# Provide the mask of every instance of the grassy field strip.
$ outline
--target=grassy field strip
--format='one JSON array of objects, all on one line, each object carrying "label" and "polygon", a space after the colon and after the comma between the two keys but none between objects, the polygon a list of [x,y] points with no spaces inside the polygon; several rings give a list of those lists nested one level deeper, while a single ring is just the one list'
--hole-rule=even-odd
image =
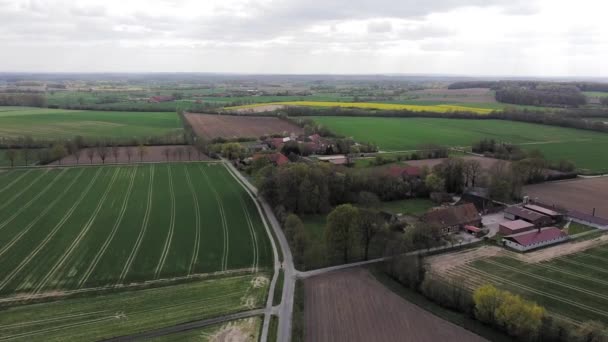
[{"label": "grassy field strip", "polygon": [[173,183],[173,179],[171,169],[169,165],[167,165],[167,168],[169,180],[169,190],[171,201],[171,209],[169,230],[167,235],[161,256],[155,271],[155,278],[158,279],[161,271],[166,261],[167,256],[171,245],[171,241],[173,237],[175,226],[176,208],[174,188]]},{"label": "grassy field strip", "polygon": [[63,197],[72,187],[77,181],[83,173],[85,169],[81,169],[80,173],[75,177],[73,179],[71,183],[66,187],[62,193],[58,196],[40,213],[22,230],[16,235],[6,244],[0,249],[0,257],[5,253],[27,233],[41,219],[53,208],[56,203],[60,201]]},{"label": "grassy field strip", "polygon": [[[600,284],[604,285],[608,285],[608,281],[606,281],[589,276],[574,272],[568,270],[564,268],[550,265],[546,263],[538,263],[533,265],[534,267],[543,268],[543,269],[555,271],[561,273],[574,277],[582,279]],[[513,260],[519,262],[516,258],[508,257]]]},{"label": "grassy field strip", "polygon": [[222,202],[214,186],[210,181],[208,176],[205,172],[200,165],[198,165],[199,169],[202,173],[207,183],[214,195],[218,204],[223,230],[224,235],[223,236],[223,243],[224,243],[223,247],[222,266],[222,270],[226,270],[227,266],[229,251],[228,232],[228,228],[225,213]]},{"label": "grassy field strip", "polygon": [[571,306],[603,316],[608,318],[608,312],[580,303],[576,301],[567,299],[563,297],[554,295],[519,283],[492,274],[484,271],[479,270],[473,267],[467,265],[462,267],[473,274],[475,274],[484,278],[489,279],[505,284],[507,284],[512,287],[519,289],[560,302],[567,304]]},{"label": "grassy field strip", "polygon": [[29,207],[42,196],[66,173],[68,169],[64,169],[56,175],[48,184],[26,203],[19,207],[19,209],[13,213],[13,215],[8,218],[0,224],[0,231],[9,223],[13,220],[20,214]]},{"label": "grassy field strip", "polygon": [[81,279],[78,284],[78,288],[82,288],[89,278],[102,257],[103,257],[116,234],[123,219],[128,206],[129,200],[131,194],[138,169],[137,165],[131,173],[129,185],[127,189],[126,195],[122,203],[120,211],[110,233],[107,237],[104,243],[95,256],[93,260],[83,275]]},{"label": "grassy field strip", "polygon": [[200,210],[197,193],[194,188],[190,174],[188,168],[184,168],[185,175],[195,208],[195,237],[192,257],[190,263],[188,274],[189,277],[194,272],[198,257],[200,247],[201,233],[201,219]]},{"label": "grassy field strip", "polygon": [[559,257],[554,260],[561,261],[563,261],[580,267],[584,267],[595,271],[604,273],[608,273],[608,270],[603,269],[590,265],[574,261],[568,258],[564,257]]},{"label": "grassy field strip", "polygon": [[[448,271],[448,273],[456,277],[456,279],[462,279],[467,283],[472,285],[467,287],[472,291],[481,286],[490,283],[492,283],[497,286],[501,287],[505,285],[505,283],[499,280],[493,279],[488,281],[486,277],[480,277],[478,273],[462,267],[458,267],[460,268]],[[574,324],[579,325],[583,323],[583,321],[574,319],[570,317],[566,316],[553,312],[551,312],[551,315],[563,320],[570,322]],[[453,279],[443,277],[447,282],[453,281]],[[524,292],[529,292],[528,290],[524,290]]]},{"label": "grassy field strip", "polygon": [[29,169],[22,174],[11,182],[2,188],[0,190],[0,194],[2,193],[11,187],[18,182],[24,177],[33,171],[33,169]]},{"label": "grassy field strip", "polygon": [[32,181],[28,183],[28,185],[22,188],[21,191],[16,194],[9,199],[3,202],[0,206],[0,210],[4,209],[5,208],[21,196],[29,189],[34,185],[44,176],[51,170],[49,169],[48,169],[43,172],[42,171],[38,177],[37,177]]},{"label": "grassy field strip", "polygon": [[[117,336],[126,335],[187,322],[214,317],[248,309],[248,302],[255,307],[262,305],[267,286],[257,287],[253,280],[257,275],[244,275],[235,277],[214,279],[171,286],[116,293],[92,297],[70,299],[45,303],[13,307],[0,312],[0,340],[8,340],[21,339],[31,341],[87,341],[104,339]],[[100,312],[99,307],[105,308]]]},{"label": "grassy field strip", "polygon": [[97,179],[102,169],[100,168],[96,173],[89,183],[86,189],[82,193],[81,195],[73,205],[64,215],[62,218],[45,238],[35,249],[31,251],[27,257],[0,282],[0,290],[4,289],[8,283],[45,247],[52,238],[72,215],[77,207],[88,193]]},{"label": "grassy field strip", "polygon": [[577,291],[581,293],[584,293],[597,298],[608,300],[608,295],[604,295],[600,293],[576,286],[554,279],[538,275],[530,272],[522,271],[519,269],[514,267],[508,266],[498,262],[491,261],[489,259],[477,261],[483,263],[488,263],[495,266],[512,271],[513,272],[546,282],[554,284]]},{"label": "grassy field strip", "polygon": [[154,165],[152,165],[150,172],[150,176],[149,182],[147,203],[146,210],[142,223],[138,237],[136,241],[135,245],[132,250],[127,261],[124,266],[121,274],[118,281],[118,284],[122,283],[128,273],[140,247],[148,225],[152,203],[153,186],[154,176]]},{"label": "grassy field strip", "polygon": [[604,262],[608,262],[608,258],[606,258],[594,255],[589,253],[581,252],[577,252],[577,254],[582,254],[580,255],[591,257],[591,258],[599,260]]},{"label": "grassy field strip", "polygon": [[39,283],[32,292],[32,294],[37,294],[45,288],[48,282],[55,274],[59,268],[63,266],[63,265],[77,247],[88,232],[95,221],[107,198],[111,188],[115,181],[119,172],[120,168],[115,168],[112,178],[105,191],[98,203],[97,206],[86,223],[81,229],[80,232],[60,258],[47,273],[43,279]]}]

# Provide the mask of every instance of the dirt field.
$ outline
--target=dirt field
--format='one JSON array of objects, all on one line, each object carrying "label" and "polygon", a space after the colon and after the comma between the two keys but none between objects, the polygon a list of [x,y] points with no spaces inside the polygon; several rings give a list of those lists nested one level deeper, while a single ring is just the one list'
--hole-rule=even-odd
[{"label": "dirt field", "polygon": [[352,269],[310,278],[305,280],[305,298],[306,341],[316,342],[325,341],[415,341],[419,342],[430,341],[485,341],[484,339],[462,328],[441,319],[406,301],[382,285],[366,269]]},{"label": "dirt field", "polygon": [[[184,145],[169,145],[167,146],[146,146],[145,149],[146,153],[140,158],[138,147],[135,146],[130,148],[132,152],[131,161],[134,162],[162,162],[167,161],[164,150],[169,149],[168,161],[205,160],[210,160],[206,155],[201,155],[200,160],[198,153],[192,146]],[[115,160],[110,148],[108,148],[108,154],[104,163],[129,163],[129,158],[127,154],[127,147],[121,147],[118,158]],[[86,148],[81,151],[79,160],[79,164],[100,164],[103,162],[96,151],[95,152],[92,161],[89,159],[88,152],[90,149]],[[50,165],[55,165],[59,164],[66,165],[70,165],[77,164],[75,156],[71,155],[61,159],[61,163],[57,162],[54,162]],[[182,151],[181,159],[177,152],[180,148]],[[190,150],[190,159],[188,156],[187,150]]]},{"label": "dirt field", "polygon": [[285,105],[276,105],[270,104],[268,105],[262,105],[253,107],[245,108],[240,108],[232,110],[230,110],[239,113],[256,113],[267,112],[282,109],[286,107]]},{"label": "dirt field", "polygon": [[540,202],[551,205],[556,205],[571,210],[576,210],[588,214],[592,214],[593,208],[596,208],[596,215],[604,218],[608,218],[608,177],[598,177],[600,178],[578,179],[524,186],[523,193],[533,199],[538,199]]},{"label": "dirt field", "polygon": [[[441,164],[446,158],[441,158],[439,159],[431,159],[417,160],[407,161],[406,163],[411,166],[420,167],[426,166],[432,168],[437,165]],[[465,160],[476,160],[480,162],[483,170],[488,170],[495,164],[501,160],[491,158],[472,156],[467,156],[462,158]]]},{"label": "dirt field", "polygon": [[290,133],[303,134],[303,129],[286,121],[273,117],[238,116],[222,115],[215,115],[186,113],[186,117],[198,135],[207,139],[211,139],[221,137],[225,138],[248,137],[256,138],[263,135],[272,134]]},{"label": "dirt field", "polygon": [[421,99],[432,101],[443,101],[447,100],[455,102],[470,103],[495,103],[496,101],[494,96],[490,89],[484,88],[458,89],[452,89],[439,88],[435,89],[427,89],[411,91],[408,94],[420,96]]}]

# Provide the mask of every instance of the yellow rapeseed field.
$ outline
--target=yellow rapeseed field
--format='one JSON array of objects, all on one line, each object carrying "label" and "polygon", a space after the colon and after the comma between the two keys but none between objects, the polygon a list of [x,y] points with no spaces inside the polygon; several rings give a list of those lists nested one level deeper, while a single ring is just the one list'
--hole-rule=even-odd
[{"label": "yellow rapeseed field", "polygon": [[455,105],[416,105],[402,104],[380,103],[352,102],[344,102],[300,101],[289,101],[285,102],[260,103],[248,105],[232,107],[228,107],[225,109],[242,109],[273,105],[298,106],[329,107],[359,108],[385,110],[404,110],[419,111],[442,112],[452,112],[461,111],[472,112],[480,114],[487,114],[491,112],[491,109],[479,108]]}]

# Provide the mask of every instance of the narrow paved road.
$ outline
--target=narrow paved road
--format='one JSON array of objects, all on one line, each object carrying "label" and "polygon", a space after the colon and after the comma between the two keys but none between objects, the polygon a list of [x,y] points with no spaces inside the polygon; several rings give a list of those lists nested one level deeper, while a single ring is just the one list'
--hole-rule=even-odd
[{"label": "narrow paved road", "polygon": [[[277,314],[279,322],[277,337],[277,341],[282,342],[289,342],[291,337],[292,316],[296,277],[296,271],[293,262],[293,258],[286,238],[277,219],[276,218],[272,209],[264,199],[258,195],[257,189],[229,162],[225,162],[232,174],[239,179],[242,184],[247,188],[261,206],[269,221],[270,225],[274,232],[282,252],[283,257],[282,268],[284,272],[284,280],[281,304],[279,305]],[[261,342],[267,342],[270,315],[268,310],[265,318],[262,331]],[[275,278],[278,274],[278,268],[275,266],[275,277],[273,277],[273,283],[269,292],[269,303],[267,309],[272,303],[272,297],[274,293]],[[275,250],[275,259],[277,254]]]},{"label": "narrow paved road", "polygon": [[200,329],[212,325],[261,315],[266,313],[267,309],[260,309],[232,314],[213,318],[181,324],[174,326],[168,327],[131,335],[129,335],[103,340],[105,342],[119,342],[134,341],[154,338],[177,333],[186,332],[191,330]]}]

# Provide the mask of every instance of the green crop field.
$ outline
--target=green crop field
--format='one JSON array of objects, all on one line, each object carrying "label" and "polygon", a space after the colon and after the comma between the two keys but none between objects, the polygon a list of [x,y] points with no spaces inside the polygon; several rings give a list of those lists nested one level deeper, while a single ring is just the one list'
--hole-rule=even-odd
[{"label": "green crop field", "polygon": [[92,297],[70,299],[46,303],[17,306],[0,311],[0,340],[39,341],[92,341],[142,332],[193,321],[215,317],[235,312],[244,311],[263,306],[269,283],[267,274],[255,274],[193,282],[179,285],[124,292]]},{"label": "green crop field", "polygon": [[466,147],[477,141],[486,138],[517,144],[521,144],[522,148],[540,150],[550,161],[564,159],[573,161],[580,170],[594,172],[608,170],[608,156],[605,152],[608,148],[608,134],[560,127],[509,121],[423,118],[383,118],[361,117],[315,117],[314,120],[339,134],[353,137],[359,141],[376,143],[381,150],[392,151],[413,150],[424,144],[435,144]]},{"label": "green crop field", "polygon": [[0,296],[18,295],[30,298],[58,291],[68,292],[83,289],[104,288],[159,279],[185,277],[212,272],[236,270],[254,271],[270,266],[272,261],[267,234],[254,202],[222,164],[204,163],[181,163],[131,166],[81,167],[0,171],[0,197],[4,198],[0,205]]},{"label": "green crop field", "polygon": [[472,112],[480,114],[489,114],[493,109],[474,107],[467,107],[466,104],[450,105],[440,104],[442,105],[425,105],[405,104],[383,103],[353,102],[319,101],[284,101],[282,102],[275,102],[260,104],[256,104],[232,107],[228,107],[225,109],[242,109],[253,108],[258,106],[275,105],[297,106],[320,107],[333,107],[356,108],[367,109],[390,110],[407,110],[425,112],[423,111],[440,112],[444,113],[447,112],[463,111]]},{"label": "green crop field", "polygon": [[545,307],[548,311],[578,323],[590,320],[608,322],[608,312],[606,308],[608,304],[608,246],[604,245],[573,254],[562,256],[541,263],[527,263],[518,260],[516,254],[512,252],[506,252],[501,256],[479,259],[450,271],[453,276],[466,280],[471,289],[486,283],[491,283],[497,286],[530,299]]},{"label": "green crop field", "polygon": [[182,125],[179,118],[175,113],[167,112],[120,112],[84,111],[32,108],[0,107],[0,136],[6,138],[17,138],[28,135],[36,139],[47,139],[70,138],[79,135],[89,138],[104,138],[119,139],[144,138],[158,136],[174,135],[182,131]]}]

